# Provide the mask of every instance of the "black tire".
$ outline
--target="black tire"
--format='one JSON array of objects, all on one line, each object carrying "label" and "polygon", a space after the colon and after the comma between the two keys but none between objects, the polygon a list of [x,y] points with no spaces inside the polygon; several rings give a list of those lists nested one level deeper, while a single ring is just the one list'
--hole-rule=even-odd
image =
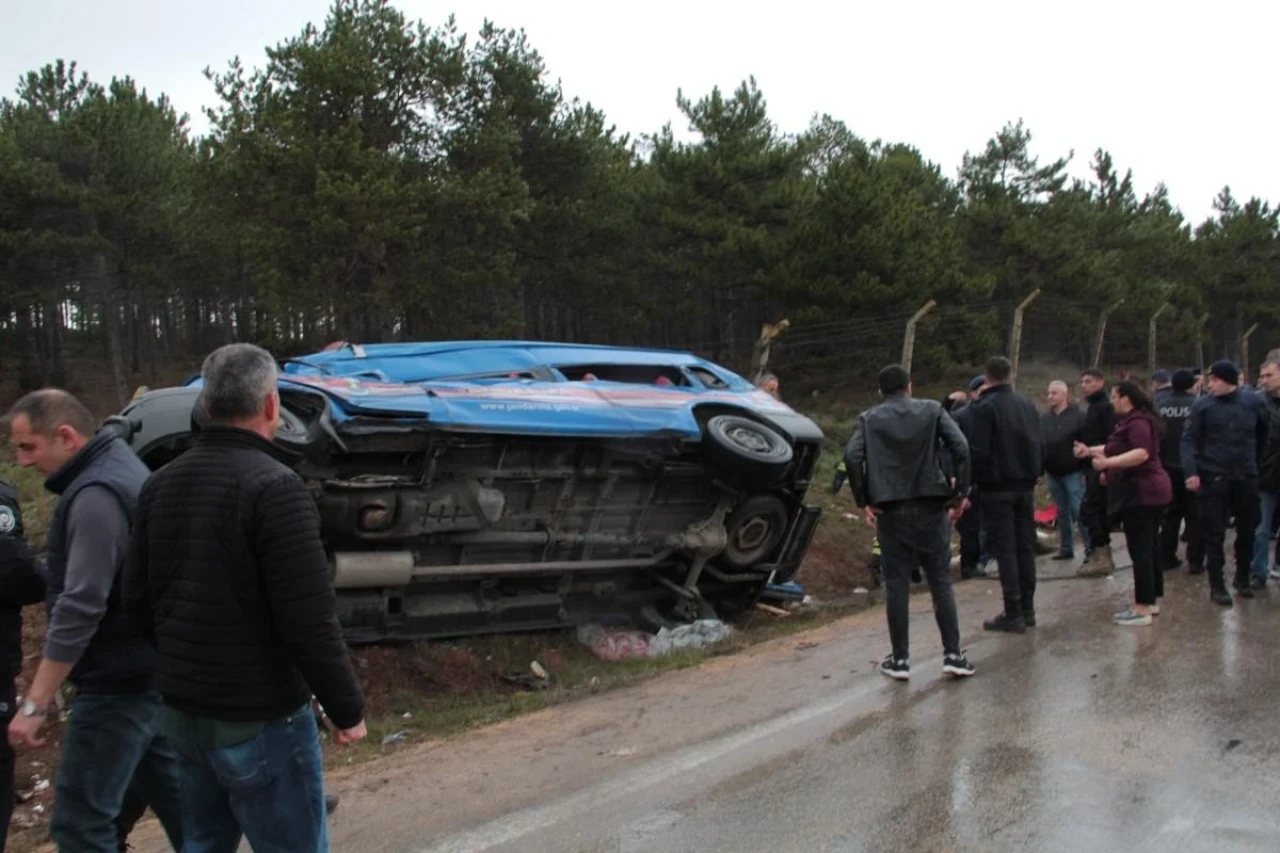
[{"label": "black tire", "polygon": [[786,507],[782,500],[773,495],[757,495],[739,504],[730,514],[724,523],[728,541],[716,561],[734,569],[746,569],[764,560],[774,551],[785,534],[789,520]]},{"label": "black tire", "polygon": [[785,438],[776,431],[758,421],[735,415],[718,415],[709,419],[704,428],[704,453],[708,461],[728,478],[744,485],[760,487],[769,487],[779,482],[787,472],[793,457],[792,448]]}]

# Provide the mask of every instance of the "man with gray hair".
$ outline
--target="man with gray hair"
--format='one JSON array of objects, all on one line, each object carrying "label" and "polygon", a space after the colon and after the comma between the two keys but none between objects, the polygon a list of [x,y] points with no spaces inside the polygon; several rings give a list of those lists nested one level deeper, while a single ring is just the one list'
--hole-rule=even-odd
[{"label": "man with gray hair", "polygon": [[[1058,553],[1053,560],[1074,560],[1074,532],[1079,526],[1079,515],[1085,491],[1084,464],[1074,456],[1074,445],[1083,435],[1085,415],[1071,399],[1068,385],[1062,381],[1054,381],[1049,385],[1047,396],[1049,409],[1041,414],[1041,425],[1046,481],[1057,511],[1057,525],[1060,540]],[[1080,527],[1082,537],[1087,537],[1087,531]]]},{"label": "man with gray hair", "polygon": [[184,829],[188,851],[234,851],[244,836],[254,849],[322,853],[329,849],[317,721],[310,704],[313,693],[333,725],[335,742],[348,745],[365,737],[364,702],[340,629],[317,508],[300,477],[290,467],[298,458],[273,442],[281,418],[276,363],[265,350],[245,343],[219,348],[204,361],[200,402],[210,424],[195,435],[191,448],[151,476],[141,492],[125,580],[125,603],[130,617],[159,651],[160,689],[165,701],[164,728],[177,750],[184,807]]}]

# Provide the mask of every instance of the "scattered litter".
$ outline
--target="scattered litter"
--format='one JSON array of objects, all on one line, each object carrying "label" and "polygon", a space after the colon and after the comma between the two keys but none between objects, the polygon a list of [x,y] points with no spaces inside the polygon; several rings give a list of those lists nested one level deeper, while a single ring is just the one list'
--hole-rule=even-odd
[{"label": "scattered litter", "polygon": [[22,804],[31,800],[34,796],[34,790],[19,790],[15,792],[15,800],[17,804]]},{"label": "scattered litter", "polygon": [[720,642],[733,634],[733,628],[719,619],[700,619],[692,623],[678,626],[672,629],[664,628],[649,642],[649,656],[654,657],[663,656],[675,650],[701,648]]},{"label": "scattered litter", "polygon": [[579,642],[590,649],[595,656],[605,661],[617,661],[648,656],[651,635],[641,631],[607,630],[598,624],[589,624],[578,627],[576,634]]},{"label": "scattered litter", "polygon": [[762,602],[757,602],[755,606],[758,609],[764,612],[779,616],[787,616],[791,615],[788,611]]},{"label": "scattered litter", "polygon": [[36,813],[43,813],[45,809],[44,805],[38,803],[32,807],[32,811]]},{"label": "scattered litter", "polygon": [[625,747],[610,751],[598,753],[600,755],[611,757],[627,757],[635,754],[637,750],[632,747]]},{"label": "scattered litter", "polygon": [[820,644],[816,642],[809,641],[805,641],[798,644],[795,648],[798,651],[810,649],[818,647]]},{"label": "scattered litter", "polygon": [[31,829],[38,825],[38,819],[35,815],[29,814],[20,814],[12,816],[12,823],[16,826],[23,829]]},{"label": "scattered litter", "polygon": [[50,786],[50,781],[46,779],[40,779],[35,784],[33,788],[33,793],[38,793],[48,789]]},{"label": "scattered litter", "polygon": [[578,628],[577,637],[580,643],[587,647],[600,659],[614,661],[644,657],[660,657],[681,649],[700,648],[714,644],[732,635],[733,629],[719,619],[702,619],[692,623],[671,628],[663,628],[655,635],[640,631],[608,630],[597,624],[583,625]]},{"label": "scattered litter", "polygon": [[382,745],[387,745],[404,741],[409,733],[407,730],[403,730],[388,735],[383,738],[381,742]]},{"label": "scattered litter", "polygon": [[401,718],[407,720],[412,718],[412,716],[411,712],[405,712],[405,713],[401,715]]},{"label": "scattered litter", "polygon": [[548,675],[545,669],[538,661],[535,660],[530,663],[530,668],[532,675],[540,680],[546,680]]},{"label": "scattered litter", "polygon": [[843,512],[843,517],[848,520],[856,520],[857,517],[853,513]]},{"label": "scattered litter", "polygon": [[1242,740],[1234,738],[1229,740],[1226,744],[1226,750],[1232,750],[1238,747],[1242,744]]},{"label": "scattered litter", "polygon": [[870,591],[865,587],[860,586],[853,589],[853,595],[866,595]]},{"label": "scattered litter", "polygon": [[771,584],[767,585],[761,595],[761,599],[786,603],[800,603],[808,598],[800,584],[794,581],[783,584]]}]

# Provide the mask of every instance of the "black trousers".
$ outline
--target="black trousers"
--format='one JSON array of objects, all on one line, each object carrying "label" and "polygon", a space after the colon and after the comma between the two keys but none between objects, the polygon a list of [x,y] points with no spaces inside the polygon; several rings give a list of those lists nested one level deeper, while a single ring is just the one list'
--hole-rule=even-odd
[{"label": "black trousers", "polygon": [[1260,520],[1261,507],[1256,479],[1242,480],[1229,480],[1219,477],[1203,477],[1197,498],[1204,544],[1205,564],[1213,588],[1225,588],[1225,541],[1228,519],[1235,518],[1235,585],[1239,586],[1249,581],[1256,529]]},{"label": "black trousers", "polygon": [[1011,492],[983,492],[981,503],[981,519],[987,535],[986,549],[997,562],[1004,600],[1005,613],[1013,617],[1034,611],[1034,597],[1036,585],[1034,498],[1032,490]]},{"label": "black trousers", "polygon": [[1204,547],[1196,495],[1188,490],[1181,471],[1169,470],[1173,491],[1173,500],[1164,511],[1160,535],[1162,568],[1173,565],[1177,560],[1182,525],[1185,521],[1187,537],[1186,557],[1189,566],[1202,566],[1204,561]]},{"label": "black trousers", "polygon": [[1108,546],[1110,541],[1110,528],[1108,512],[1107,489],[1100,482],[1100,472],[1088,468],[1085,472],[1086,488],[1080,511],[1080,522],[1088,536],[1090,550]]},{"label": "black trousers", "polygon": [[886,612],[893,655],[896,660],[909,660],[909,617],[910,577],[913,567],[922,569],[929,587],[945,653],[960,653],[958,619],[950,568],[950,525],[943,505],[938,501],[923,502],[907,501],[886,507],[877,520],[877,533],[881,547],[882,569],[886,594]]},{"label": "black trousers", "polygon": [[959,536],[960,544],[960,560],[962,569],[972,569],[977,567],[980,561],[982,553],[980,509],[980,498],[976,492],[970,497],[971,506],[956,523],[956,530]]},{"label": "black trousers", "polygon": [[1159,531],[1163,509],[1156,507],[1135,507],[1123,511],[1121,516],[1126,543],[1133,565],[1135,600],[1139,605],[1154,606],[1163,595],[1163,567],[1161,563]]},{"label": "black trousers", "polygon": [[0,853],[4,851],[15,801],[15,769],[16,759],[15,752],[8,741],[7,734],[8,725],[16,714],[16,699],[13,675],[0,676],[3,682],[0,686],[0,720],[7,735],[0,741]]}]

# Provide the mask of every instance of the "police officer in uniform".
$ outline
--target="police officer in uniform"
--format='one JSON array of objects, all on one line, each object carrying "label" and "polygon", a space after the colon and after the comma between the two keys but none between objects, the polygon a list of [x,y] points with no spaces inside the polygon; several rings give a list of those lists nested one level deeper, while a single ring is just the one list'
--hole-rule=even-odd
[{"label": "police officer in uniform", "polygon": [[1173,373],[1170,387],[1158,393],[1155,399],[1156,410],[1166,426],[1162,442],[1161,460],[1173,483],[1173,500],[1166,509],[1161,528],[1160,543],[1163,570],[1177,569],[1181,564],[1177,554],[1182,526],[1185,520],[1188,566],[1191,574],[1202,574],[1204,558],[1196,496],[1187,490],[1181,462],[1181,439],[1185,423],[1197,398],[1198,379],[1190,369],[1179,369]]},{"label": "police officer in uniform", "polygon": [[[16,711],[15,679],[20,675],[23,661],[21,611],[23,606],[43,602],[45,594],[45,582],[37,560],[25,540],[21,512],[17,492],[6,482],[0,480],[0,667],[0,720],[6,728]],[[15,798],[15,753],[7,738],[0,738],[0,852],[4,849]]]}]

